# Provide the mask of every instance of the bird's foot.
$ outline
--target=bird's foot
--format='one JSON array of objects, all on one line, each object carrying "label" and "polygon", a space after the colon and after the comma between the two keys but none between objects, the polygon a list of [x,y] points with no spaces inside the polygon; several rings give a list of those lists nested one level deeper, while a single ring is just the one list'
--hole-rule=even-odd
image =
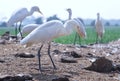
[{"label": "bird's foot", "polygon": [[56,66],[55,68],[54,66],[54,70],[57,70]]}]

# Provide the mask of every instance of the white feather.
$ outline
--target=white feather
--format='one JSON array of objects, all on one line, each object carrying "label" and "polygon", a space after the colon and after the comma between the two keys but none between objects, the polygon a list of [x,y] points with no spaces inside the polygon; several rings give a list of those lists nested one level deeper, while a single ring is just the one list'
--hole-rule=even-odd
[{"label": "white feather", "polygon": [[71,34],[73,31],[73,29],[77,30],[77,31],[79,34],[80,36],[80,30],[78,30],[78,27],[80,27],[80,24],[75,20],[68,20],[63,26],[63,23],[61,21],[57,20],[52,20],[54,21],[50,21],[45,23],[41,25],[35,29],[23,39],[20,41],[20,44],[25,45],[26,44],[28,46],[34,44],[32,43],[37,43],[42,42],[40,43],[50,42],[55,38],[62,36]]},{"label": "white feather", "polygon": [[[29,25],[24,25],[26,26],[22,27],[21,31],[22,35],[27,34],[28,34],[40,25],[36,24],[27,24]],[[20,37],[21,39],[20,31],[17,35],[17,37]]]}]

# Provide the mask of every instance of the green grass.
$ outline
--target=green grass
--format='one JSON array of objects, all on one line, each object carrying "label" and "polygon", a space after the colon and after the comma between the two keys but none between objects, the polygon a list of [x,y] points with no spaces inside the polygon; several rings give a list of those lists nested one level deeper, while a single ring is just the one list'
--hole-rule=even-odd
[{"label": "green grass", "polygon": [[[108,42],[116,40],[120,38],[120,26],[118,27],[108,26],[110,27],[105,27],[105,33],[102,40],[103,43],[108,43]],[[97,42],[96,41],[96,33],[94,28],[90,26],[88,27],[86,27],[87,37],[86,39],[81,39],[81,44],[89,44]],[[55,42],[64,43],[65,44],[69,44],[73,43],[74,39],[75,33],[71,34],[72,35],[62,37],[55,39]],[[77,42],[78,43],[79,43],[78,39]]]},{"label": "green grass", "polygon": [[[102,40],[103,43],[108,43],[108,42],[116,40],[120,38],[120,26],[115,27],[113,26],[108,26],[110,27],[105,27],[105,32],[104,36]],[[81,44],[89,44],[97,42],[96,41],[96,36],[95,29],[93,27],[89,26],[87,28],[86,26],[87,38],[85,39],[81,39],[80,43],[81,41]],[[75,34],[75,33],[74,31],[71,35],[67,36],[60,37],[54,40],[55,42],[59,43],[68,44],[72,44],[74,40]],[[7,27],[0,27],[0,35],[1,35],[6,31],[10,31],[11,34],[15,34],[14,30],[15,29],[11,27],[5,28]],[[79,45],[79,41],[77,38],[77,42]]]},{"label": "green grass", "polygon": [[0,35],[4,34],[6,31],[10,31],[10,32],[13,36],[15,34],[15,30],[14,32],[15,28],[13,27],[0,27]]},{"label": "green grass", "polygon": [[106,42],[114,41],[120,38],[120,27],[107,27],[105,28],[106,32],[103,39],[103,42],[108,43]]}]

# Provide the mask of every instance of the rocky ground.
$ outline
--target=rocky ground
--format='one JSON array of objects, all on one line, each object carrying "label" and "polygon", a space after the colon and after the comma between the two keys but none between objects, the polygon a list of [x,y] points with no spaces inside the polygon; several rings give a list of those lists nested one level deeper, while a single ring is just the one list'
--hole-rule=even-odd
[{"label": "rocky ground", "polygon": [[[43,46],[43,48],[41,51],[41,58],[42,70],[43,70],[41,75],[41,72],[39,72],[38,65],[37,50],[39,49],[40,44],[36,44],[30,47],[26,48],[18,43],[12,42],[9,43],[5,41],[4,42],[3,44],[0,44],[0,81],[3,81],[2,79],[6,77],[10,76],[25,75],[29,75],[33,78],[29,78],[31,79],[27,81],[120,81],[120,74],[119,70],[120,70],[119,66],[120,62],[120,40],[116,40],[118,41],[111,42],[107,44],[98,44],[83,46],[76,46],[68,44],[67,45],[63,44],[52,43],[51,46],[51,55],[57,68],[58,69],[54,70],[52,64],[48,55],[47,54],[47,44]],[[97,59],[101,57],[105,57],[105,59],[108,59],[112,65],[110,64],[104,64],[104,61],[101,61],[101,63],[99,63],[99,66],[95,66],[98,64],[95,64],[96,60]],[[64,78],[64,77],[68,78],[65,80],[54,80],[61,77]],[[118,65],[118,68],[113,70],[112,66],[115,66]],[[91,67],[91,66],[96,68],[92,68],[91,70],[85,68]],[[5,81],[12,81],[12,80],[8,79],[10,80],[4,80]],[[20,80],[22,81],[26,81],[26,80]],[[13,81],[17,81],[18,80],[14,80]],[[97,69],[100,68],[100,70]],[[102,70],[103,68],[103,72]]]}]

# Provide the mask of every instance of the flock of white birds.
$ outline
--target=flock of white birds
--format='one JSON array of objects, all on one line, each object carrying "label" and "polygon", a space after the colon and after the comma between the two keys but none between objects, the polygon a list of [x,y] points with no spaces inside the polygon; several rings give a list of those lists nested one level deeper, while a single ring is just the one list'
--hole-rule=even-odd
[{"label": "flock of white birds", "polygon": [[[41,43],[40,49],[38,51],[39,68],[40,71],[42,71],[41,66],[40,60],[41,52],[40,52],[42,48],[45,43],[48,43],[48,54],[52,62],[54,69],[56,69],[56,67],[53,60],[52,59],[51,55],[50,54],[50,44],[52,40],[58,37],[68,35],[72,33],[74,29],[78,34],[79,36],[85,38],[86,36],[86,31],[84,26],[82,22],[77,18],[73,18],[73,19],[71,18],[72,14],[72,10],[70,8],[68,9],[67,10],[69,14],[69,17],[64,24],[61,21],[57,20],[52,20],[44,23],[40,25],[36,24],[32,24],[32,23],[25,26],[21,28],[21,24],[23,20],[24,19],[28,16],[32,15],[34,12],[38,12],[43,15],[39,8],[40,7],[34,6],[33,6],[29,12],[26,8],[22,8],[14,12],[8,21],[8,26],[10,26],[16,23],[20,22],[19,28],[19,32],[17,35],[17,24],[15,28],[15,29],[17,37],[20,38],[21,38],[20,40],[20,44],[25,45],[27,46],[25,47],[31,46],[33,44],[37,43]],[[96,18],[95,26],[97,35],[97,38],[101,40],[102,37],[104,33],[104,28],[102,22],[100,18],[100,14],[98,12],[97,16],[97,20]],[[22,39],[22,36],[24,34],[27,33],[28,35]]]}]

